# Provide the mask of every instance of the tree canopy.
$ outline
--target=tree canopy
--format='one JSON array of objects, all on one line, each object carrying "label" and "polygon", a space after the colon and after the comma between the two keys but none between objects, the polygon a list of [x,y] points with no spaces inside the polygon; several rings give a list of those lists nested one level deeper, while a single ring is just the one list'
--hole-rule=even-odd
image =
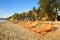
[{"label": "tree canopy", "polygon": [[59,9],[60,11],[60,2],[56,0],[39,0],[38,4],[39,2],[39,7],[37,8],[33,7],[33,9],[28,11],[29,12],[17,13],[16,13],[8,18],[8,19],[13,18],[13,19],[17,19],[26,20],[24,19],[29,20],[33,20],[31,19],[36,20],[43,20],[41,19],[45,18],[45,20],[49,20],[49,21],[57,19],[58,13],[57,14],[57,9]]}]

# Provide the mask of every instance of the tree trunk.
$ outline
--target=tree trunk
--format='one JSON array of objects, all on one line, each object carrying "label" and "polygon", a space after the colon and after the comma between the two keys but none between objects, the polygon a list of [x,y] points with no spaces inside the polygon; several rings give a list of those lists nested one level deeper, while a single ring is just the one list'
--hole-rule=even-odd
[{"label": "tree trunk", "polygon": [[56,6],[56,17],[55,21],[57,21],[58,12],[57,7],[57,5],[56,0],[55,0]]}]

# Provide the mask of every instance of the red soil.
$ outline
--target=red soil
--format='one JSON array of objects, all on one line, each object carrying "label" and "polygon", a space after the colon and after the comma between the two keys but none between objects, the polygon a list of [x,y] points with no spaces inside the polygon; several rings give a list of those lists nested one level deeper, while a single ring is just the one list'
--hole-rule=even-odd
[{"label": "red soil", "polygon": [[[34,32],[41,33],[42,34],[48,32],[46,31],[50,31],[54,30],[54,29],[51,24],[47,23],[49,22],[45,22],[33,21],[35,22],[27,21],[29,22],[23,21],[19,21],[21,22],[17,22],[19,23],[17,24],[23,27],[33,31]],[[38,28],[36,28],[37,23],[38,24],[40,24],[40,27]]]}]

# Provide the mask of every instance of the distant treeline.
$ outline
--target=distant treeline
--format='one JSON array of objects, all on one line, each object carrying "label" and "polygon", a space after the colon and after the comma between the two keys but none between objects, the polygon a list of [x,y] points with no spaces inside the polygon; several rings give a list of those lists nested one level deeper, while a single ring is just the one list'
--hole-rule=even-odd
[{"label": "distant treeline", "polygon": [[33,21],[38,20],[53,21],[59,19],[60,15],[59,17],[58,14],[57,9],[60,10],[60,2],[57,2],[56,4],[56,0],[39,0],[38,5],[39,3],[39,7],[37,8],[33,7],[33,9],[22,13],[16,13],[13,15],[7,18],[9,21],[10,19],[17,20],[15,19],[20,20],[35,20]]},{"label": "distant treeline", "polygon": [[0,20],[6,20],[8,18],[0,18]]}]

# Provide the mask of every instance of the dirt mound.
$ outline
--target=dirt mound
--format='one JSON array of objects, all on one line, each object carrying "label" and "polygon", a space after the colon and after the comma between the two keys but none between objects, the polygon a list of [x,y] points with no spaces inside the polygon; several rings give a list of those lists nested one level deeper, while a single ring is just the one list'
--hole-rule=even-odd
[{"label": "dirt mound", "polygon": [[35,32],[42,34],[45,32],[46,33],[48,31],[53,31],[54,29],[52,25],[53,24],[48,23],[50,22],[42,21],[42,22],[37,20],[35,21],[30,21],[26,22],[24,21],[17,23],[20,25],[21,25],[26,28]]}]

